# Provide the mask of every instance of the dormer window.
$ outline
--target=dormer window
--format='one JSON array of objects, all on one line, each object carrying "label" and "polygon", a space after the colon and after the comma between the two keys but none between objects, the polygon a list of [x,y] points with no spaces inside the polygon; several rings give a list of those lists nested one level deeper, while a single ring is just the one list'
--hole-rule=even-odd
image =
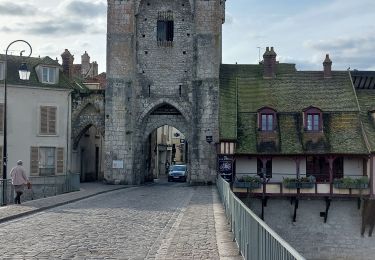
[{"label": "dormer window", "polygon": [[0,62],[0,80],[4,80],[5,69],[5,65],[4,62]]},{"label": "dormer window", "polygon": [[262,131],[272,131],[275,129],[276,123],[276,111],[271,108],[265,107],[258,110],[258,129]]},{"label": "dormer window", "polygon": [[322,111],[319,109],[315,107],[310,107],[304,110],[304,127],[306,131],[310,131],[314,132],[321,131],[322,129]]},{"label": "dormer window", "polygon": [[310,131],[319,131],[320,129],[320,114],[307,114],[307,130]]},{"label": "dormer window", "polygon": [[50,67],[42,67],[42,83],[47,83],[52,84],[56,83],[56,68]]},{"label": "dormer window", "polygon": [[262,114],[261,117],[262,117],[261,120],[262,121],[261,128],[262,131],[272,131],[274,128],[273,124],[274,118],[273,119],[274,115],[272,114]]}]

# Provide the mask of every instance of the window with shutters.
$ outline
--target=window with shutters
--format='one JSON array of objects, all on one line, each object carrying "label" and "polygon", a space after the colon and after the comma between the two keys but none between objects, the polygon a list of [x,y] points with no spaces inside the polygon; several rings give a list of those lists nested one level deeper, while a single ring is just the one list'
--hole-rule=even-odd
[{"label": "window with shutters", "polygon": [[37,147],[31,147],[30,154],[30,175],[33,176],[38,176],[39,174],[39,148]]},{"label": "window with shutters", "polygon": [[2,103],[0,103],[0,133],[3,134],[4,130],[4,104]]},{"label": "window with shutters", "polygon": [[60,147],[31,147],[30,156],[30,174],[33,176],[51,176],[57,174],[64,174],[64,148]]},{"label": "window with shutters", "polygon": [[56,68],[50,67],[42,67],[42,83],[47,83],[52,84],[56,83]]},{"label": "window with shutters", "polygon": [[42,176],[48,176],[55,175],[56,171],[56,148],[54,147],[39,147],[39,175]]},{"label": "window with shutters", "polygon": [[40,129],[39,133],[43,135],[56,135],[56,116],[57,108],[53,106],[41,106],[40,109]]}]

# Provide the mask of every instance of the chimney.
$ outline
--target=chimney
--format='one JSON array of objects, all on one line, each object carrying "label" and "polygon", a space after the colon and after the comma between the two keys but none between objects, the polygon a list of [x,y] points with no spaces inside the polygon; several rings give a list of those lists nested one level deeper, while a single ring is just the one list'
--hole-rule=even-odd
[{"label": "chimney", "polygon": [[61,53],[62,61],[63,73],[70,78],[72,78],[73,74],[73,68],[74,56],[67,50],[69,49],[65,49],[64,53],[62,55]]},{"label": "chimney", "polygon": [[93,76],[94,77],[98,75],[98,64],[95,60],[92,64],[93,68],[92,74]]},{"label": "chimney", "polygon": [[81,57],[81,73],[82,75],[86,75],[89,72],[90,68],[90,57],[86,51],[85,52]]},{"label": "chimney", "polygon": [[329,57],[329,54],[326,54],[326,57],[323,63],[324,71],[324,77],[325,79],[332,78],[332,62]]},{"label": "chimney", "polygon": [[277,54],[275,52],[273,47],[271,47],[271,50],[268,46],[263,56],[263,78],[266,79],[271,79],[276,77],[276,58]]}]

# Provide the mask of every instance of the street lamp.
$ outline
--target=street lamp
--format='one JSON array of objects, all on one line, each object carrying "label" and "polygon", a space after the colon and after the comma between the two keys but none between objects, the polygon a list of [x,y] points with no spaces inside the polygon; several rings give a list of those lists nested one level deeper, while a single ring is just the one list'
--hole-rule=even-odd
[{"label": "street lamp", "polygon": [[[9,47],[15,43],[20,42],[25,43],[29,47],[30,51],[29,55],[26,57],[30,57],[32,53],[32,48],[30,44],[26,41],[22,40],[15,40],[8,45],[6,49],[5,57],[4,70],[4,99],[3,120],[4,120],[3,125],[4,130],[3,131],[3,186],[2,205],[6,205],[7,203],[6,196],[6,192],[7,164],[7,63],[8,53]],[[30,72],[27,67],[26,63],[22,63],[19,68],[19,78],[22,80],[28,80],[30,76]],[[22,56],[22,55],[24,51],[25,50],[21,51],[20,56]]]}]

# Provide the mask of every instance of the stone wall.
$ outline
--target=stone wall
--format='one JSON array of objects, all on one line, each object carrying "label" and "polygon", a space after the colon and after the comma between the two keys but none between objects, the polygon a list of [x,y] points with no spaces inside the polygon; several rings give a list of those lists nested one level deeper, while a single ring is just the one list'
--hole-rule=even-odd
[{"label": "stone wall", "polygon": [[[106,167],[105,178],[109,183],[143,183],[146,153],[144,149],[150,131],[162,125],[170,125],[179,129],[189,140],[189,152],[190,182],[214,182],[216,175],[216,156],[214,143],[218,141],[218,122],[219,68],[221,60],[221,25],[223,20],[224,2],[217,0],[208,1],[198,0],[166,0],[129,1],[108,0],[108,23],[107,66],[108,84],[106,92]],[[161,12],[168,12],[173,15],[174,35],[173,42],[166,46],[157,42],[157,22]],[[152,115],[153,111],[166,104],[174,107],[180,113],[175,115]],[[112,160],[124,160],[124,169],[112,169]],[[213,144],[206,143],[206,135],[213,135]]]}]

